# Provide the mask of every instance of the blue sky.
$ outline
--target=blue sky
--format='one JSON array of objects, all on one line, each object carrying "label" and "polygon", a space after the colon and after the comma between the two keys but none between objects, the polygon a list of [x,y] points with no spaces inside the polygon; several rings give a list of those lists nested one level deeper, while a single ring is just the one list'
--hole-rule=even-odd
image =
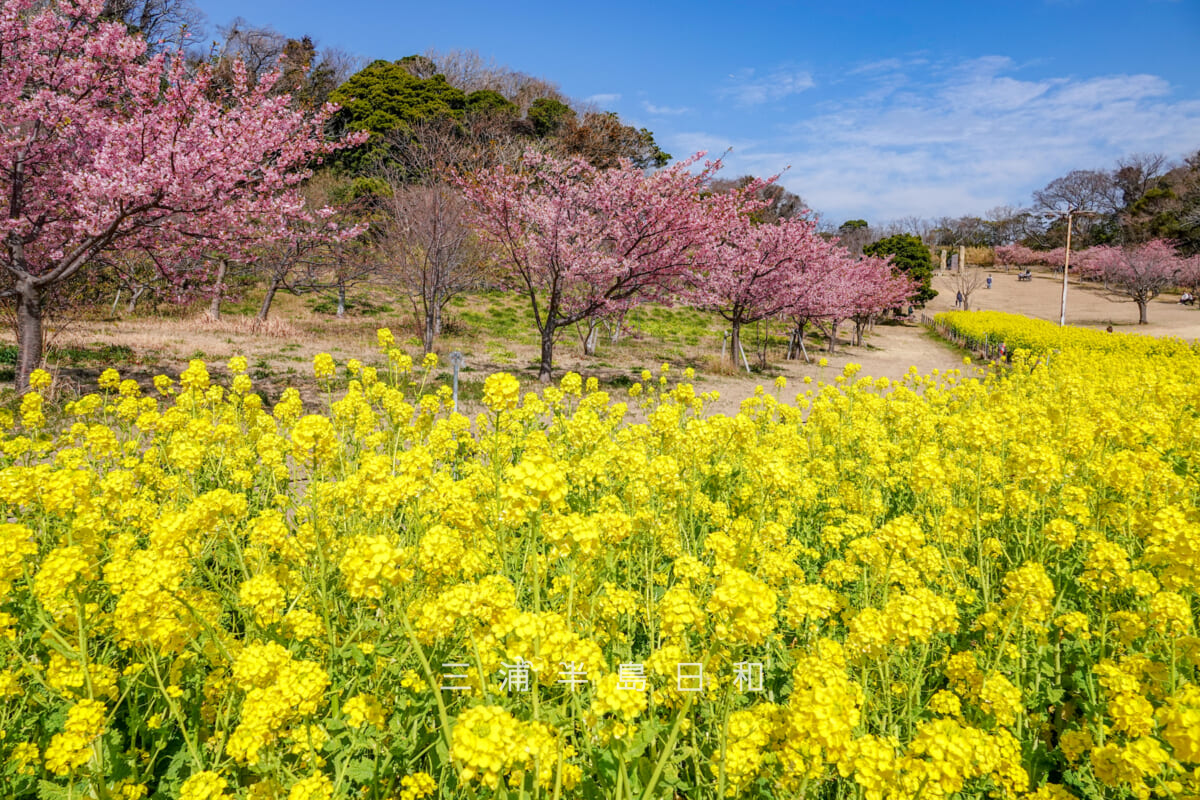
[{"label": "blue sky", "polygon": [[683,2],[394,2],[282,0],[198,0],[212,29],[236,16],[371,58],[395,59],[429,50],[473,49],[496,63],[553,81],[568,95],[617,112],[629,123],[653,130],[660,145],[678,159],[702,149],[715,156],[729,148],[727,175],[784,173],[780,181],[835,224],[858,216],[877,223],[906,216],[981,214],[996,206],[1028,204],[1031,191],[1073,168],[1109,168],[1118,157],[1136,152],[1162,152],[1177,158],[1200,149],[1200,0],[1055,0],[996,2],[731,3]]}]

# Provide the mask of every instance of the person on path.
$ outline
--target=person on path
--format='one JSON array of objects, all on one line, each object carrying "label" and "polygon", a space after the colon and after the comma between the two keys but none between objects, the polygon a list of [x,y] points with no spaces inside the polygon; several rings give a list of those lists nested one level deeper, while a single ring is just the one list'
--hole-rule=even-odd
[{"label": "person on path", "polygon": [[955,307],[958,308],[962,306],[963,300],[963,296],[961,291],[956,292],[956,298]]},{"label": "person on path", "polygon": [[992,286],[992,276],[988,274],[986,281],[986,287],[989,291]]}]

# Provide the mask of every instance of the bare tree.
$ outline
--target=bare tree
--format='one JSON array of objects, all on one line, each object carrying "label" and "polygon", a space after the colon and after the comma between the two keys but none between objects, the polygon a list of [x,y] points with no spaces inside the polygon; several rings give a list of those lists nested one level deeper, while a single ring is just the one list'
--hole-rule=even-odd
[{"label": "bare tree", "polygon": [[393,175],[385,178],[391,190],[386,217],[381,227],[381,250],[387,263],[387,272],[410,302],[421,326],[424,352],[432,352],[435,338],[441,333],[443,309],[451,298],[481,283],[487,261],[484,249],[465,220],[466,203],[458,191],[442,180],[410,185]]},{"label": "bare tree", "polygon": [[955,218],[947,217],[942,217],[935,221],[935,229],[929,234],[936,245],[955,247],[962,246],[986,246],[990,244],[991,236],[990,226],[985,220],[977,216],[967,215]]},{"label": "bare tree", "polygon": [[994,247],[1018,242],[1026,238],[1029,234],[1033,225],[1033,219],[1029,210],[1010,205],[1003,205],[992,208],[985,213],[984,218],[990,229],[991,238],[990,245]]},{"label": "bare tree", "polygon": [[917,236],[927,245],[935,244],[935,232],[938,224],[933,220],[913,215],[908,215],[892,221],[885,225],[882,231],[883,238],[897,234],[907,234]]},{"label": "bare tree", "polygon": [[[808,206],[800,196],[787,190],[778,183],[769,183],[761,186],[754,194],[757,199],[764,201],[768,204],[753,214],[753,218],[757,221],[771,223],[808,212]],[[745,175],[734,179],[715,179],[710,182],[710,191],[717,194],[735,189],[744,188],[758,179],[750,175]]]},{"label": "bare tree", "polygon": [[[1103,171],[1093,170],[1076,170],[1050,182],[1046,187],[1033,193],[1035,210],[1054,215],[1064,220],[1068,213],[1086,212],[1074,217],[1079,242],[1081,246],[1089,240],[1092,232],[1105,213],[1111,213],[1115,202],[1115,185],[1110,174]],[[1057,220],[1051,224],[1051,230],[1056,230]]]},{"label": "bare tree", "polygon": [[105,19],[123,21],[131,31],[141,34],[147,45],[148,56],[162,51],[187,47],[197,42],[204,34],[205,15],[189,0],[106,0],[103,13]]},{"label": "bare tree", "polygon": [[671,156],[660,149],[654,139],[652,132],[645,128],[638,129],[623,123],[615,112],[585,113],[581,119],[567,120],[557,144],[559,155],[567,157],[580,156],[597,168],[606,169],[617,167],[621,159],[628,159],[641,169],[666,166]]},{"label": "bare tree", "polygon": [[871,228],[865,220],[858,219],[846,221],[839,226],[836,232],[841,244],[855,257],[861,257],[863,253],[863,248],[880,238],[878,231]]},{"label": "bare tree", "polygon": [[252,25],[242,17],[238,17],[218,30],[222,38],[216,57],[219,63],[231,65],[235,61],[240,60],[244,63],[251,78],[256,81],[260,79],[276,67],[288,41],[287,37],[270,26],[258,26]]},{"label": "bare tree", "polygon": [[962,306],[963,310],[970,310],[970,296],[985,284],[984,270],[967,268],[959,270],[952,274],[952,284],[956,291],[962,295],[963,302]]},{"label": "bare tree", "polygon": [[411,123],[406,130],[394,132],[386,138],[396,166],[384,170],[384,181],[398,180],[408,183],[428,183],[443,180],[448,171],[471,172],[502,164],[511,166],[517,163],[528,145],[511,127],[499,121],[482,118],[472,119],[470,126],[465,126],[448,117],[435,117]]},{"label": "bare tree", "polygon": [[1116,188],[1120,193],[1120,205],[1117,210],[1131,206],[1144,196],[1172,167],[1167,157],[1159,153],[1141,153],[1124,157],[1118,160],[1116,169],[1112,172],[1112,180]]},{"label": "bare tree", "polygon": [[481,90],[495,91],[507,98],[517,106],[519,114],[524,115],[533,101],[539,98],[552,98],[567,104],[568,100],[555,83],[498,64],[493,60],[484,58],[475,50],[458,50],[440,51],[430,48],[423,56],[411,57],[413,66],[409,69],[433,70],[427,75],[417,77],[428,77],[435,73],[442,74],[450,84],[468,93]]},{"label": "bare tree", "polygon": [[486,251],[466,221],[466,205],[461,193],[446,180],[452,173],[473,171],[501,163],[513,163],[521,150],[516,142],[488,136],[448,120],[432,120],[414,124],[407,133],[391,139],[398,157],[393,167],[383,167],[378,176],[387,188],[378,229],[380,254],[385,263],[384,270],[411,304],[422,333],[425,352],[432,351],[435,338],[441,333],[443,309],[451,298],[482,283],[487,262]]},{"label": "bare tree", "polygon": [[320,50],[320,61],[330,73],[335,86],[339,86],[354,74],[361,70],[367,65],[368,61],[365,57],[350,53],[337,47],[327,47]]}]

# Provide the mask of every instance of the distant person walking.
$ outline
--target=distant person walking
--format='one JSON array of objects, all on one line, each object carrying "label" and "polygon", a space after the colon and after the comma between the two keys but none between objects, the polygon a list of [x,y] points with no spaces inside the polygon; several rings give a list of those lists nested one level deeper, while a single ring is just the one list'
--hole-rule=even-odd
[{"label": "distant person walking", "polygon": [[986,287],[989,291],[990,290],[992,286],[992,276],[988,274],[986,281]]},{"label": "distant person walking", "polygon": [[958,291],[956,294],[955,308],[960,308],[963,303],[963,295],[961,291]]}]

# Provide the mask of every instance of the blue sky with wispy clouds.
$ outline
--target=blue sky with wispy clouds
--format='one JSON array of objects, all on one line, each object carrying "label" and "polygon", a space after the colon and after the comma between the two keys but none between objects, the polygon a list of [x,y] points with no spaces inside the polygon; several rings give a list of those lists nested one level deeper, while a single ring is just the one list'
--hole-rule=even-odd
[{"label": "blue sky with wispy clouds", "polygon": [[1071,169],[1109,167],[1120,155],[1160,151],[1177,158],[1200,149],[1200,0],[1012,0],[1008,2],[785,2],[725,3],[617,0],[608,3],[522,2],[389,3],[348,0],[335,4],[295,0],[198,0],[213,28],[237,16],[372,58],[394,59],[428,50],[473,49],[500,64],[554,81],[568,95],[617,112],[629,123],[650,128],[663,148],[679,158],[704,149],[714,156],[725,151],[728,174],[774,174],[786,169],[780,181],[834,223],[859,216],[878,223],[904,216],[980,214],[997,205],[1029,203],[1030,192]]}]

